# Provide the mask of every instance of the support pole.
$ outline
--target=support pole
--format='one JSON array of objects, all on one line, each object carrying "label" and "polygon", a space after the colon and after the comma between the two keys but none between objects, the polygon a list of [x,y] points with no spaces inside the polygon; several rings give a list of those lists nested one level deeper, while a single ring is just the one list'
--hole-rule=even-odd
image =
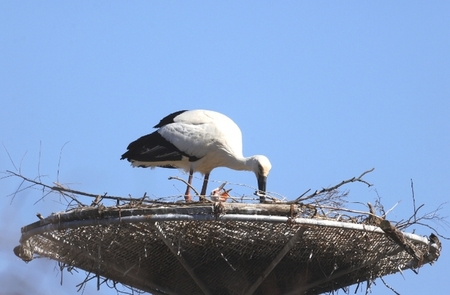
[{"label": "support pole", "polygon": [[254,293],[255,291],[270,273],[278,264],[284,257],[294,246],[296,242],[300,239],[304,232],[307,228],[305,227],[300,227],[299,229],[285,245],[281,251],[279,252],[275,258],[269,265],[262,273],[261,275],[246,292],[245,295],[250,295]]},{"label": "support pole", "polygon": [[154,226],[156,229],[159,236],[177,259],[180,263],[203,292],[206,295],[212,295],[206,286],[195,273],[191,266],[184,259],[178,252],[172,243],[166,236],[159,224],[159,222],[154,222]]}]

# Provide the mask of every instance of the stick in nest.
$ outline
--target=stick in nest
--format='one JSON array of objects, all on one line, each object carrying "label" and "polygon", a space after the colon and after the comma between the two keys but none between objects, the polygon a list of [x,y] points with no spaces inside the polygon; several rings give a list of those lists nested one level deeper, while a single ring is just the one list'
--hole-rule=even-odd
[{"label": "stick in nest", "polygon": [[172,179],[178,180],[182,182],[188,186],[193,190],[197,197],[198,196],[200,195],[193,186],[183,179],[182,179],[178,177],[172,176],[173,177],[169,177],[168,180],[174,180]]},{"label": "stick in nest", "polygon": [[[43,183],[38,180],[28,178],[19,173],[8,170],[6,172],[11,176],[15,176],[21,178],[22,182],[20,186],[12,196],[23,190],[35,186],[41,186],[45,194],[39,199],[41,200],[49,194],[53,192],[57,192],[64,196],[69,198],[83,207],[88,206],[87,204],[84,204],[79,201],[76,196],[81,196],[93,198],[98,199],[99,194],[88,193],[81,191],[71,189],[55,181],[53,186]],[[138,198],[126,197],[108,196],[106,192],[102,195],[100,195],[102,199],[107,199],[119,201],[130,202],[134,201],[141,203],[162,203],[164,202],[153,201],[146,198],[146,194],[142,197]],[[31,183],[28,187],[22,188],[22,184],[26,182]]]},{"label": "stick in nest", "polygon": [[368,173],[372,172],[375,168],[370,169],[364,172],[358,177],[354,177],[350,179],[346,180],[344,180],[340,183],[334,186],[326,188],[322,188],[321,190],[317,190],[313,193],[307,196],[303,196],[310,191],[310,189],[308,190],[299,197],[293,201],[287,202],[290,203],[299,203],[304,201],[315,197],[316,196],[326,192],[330,192],[346,184],[353,182],[361,182],[367,184],[369,187],[373,185],[371,184],[361,178]]}]

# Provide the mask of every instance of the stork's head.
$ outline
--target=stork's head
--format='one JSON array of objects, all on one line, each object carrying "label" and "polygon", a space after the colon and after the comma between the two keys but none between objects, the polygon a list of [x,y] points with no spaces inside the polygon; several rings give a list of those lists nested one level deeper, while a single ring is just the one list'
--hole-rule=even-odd
[{"label": "stork's head", "polygon": [[260,194],[265,195],[266,189],[267,177],[272,167],[272,166],[269,160],[266,156],[260,155],[256,155],[258,156],[251,157],[254,159],[253,170],[257,178],[258,184],[258,194]]}]

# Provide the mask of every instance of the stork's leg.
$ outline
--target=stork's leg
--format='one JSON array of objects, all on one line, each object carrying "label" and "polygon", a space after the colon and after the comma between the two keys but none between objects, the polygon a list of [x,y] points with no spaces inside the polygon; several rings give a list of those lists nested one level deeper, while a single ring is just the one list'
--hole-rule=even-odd
[{"label": "stork's leg", "polygon": [[189,172],[188,182],[189,186],[188,184],[185,194],[185,200],[186,202],[190,202],[192,201],[190,193],[190,185],[192,185],[193,173],[193,169],[191,168]]},{"label": "stork's leg", "polygon": [[204,177],[204,179],[202,189],[200,195],[200,201],[205,201],[205,198],[207,186],[209,179],[209,177],[210,173],[206,173]]}]

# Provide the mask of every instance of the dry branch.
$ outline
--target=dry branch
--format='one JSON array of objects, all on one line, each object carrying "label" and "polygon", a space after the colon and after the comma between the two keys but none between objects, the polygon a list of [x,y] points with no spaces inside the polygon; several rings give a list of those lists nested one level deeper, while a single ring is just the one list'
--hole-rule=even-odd
[{"label": "dry branch", "polygon": [[195,192],[196,196],[200,196],[200,194],[198,192],[193,186],[183,179],[179,177],[170,177],[167,179],[172,180],[178,180],[182,182],[186,185],[190,187],[190,189],[191,189]]},{"label": "dry branch", "polygon": [[[374,168],[371,169],[364,172],[358,177],[354,177],[350,179],[346,180],[344,180],[340,183],[336,185],[326,188],[322,188],[321,190],[317,190],[312,194],[304,197],[305,193],[293,201],[287,202],[290,203],[299,203],[315,197],[322,194],[327,192],[331,192],[336,190],[340,187],[346,184],[353,182],[360,182],[366,184],[369,186],[369,187],[373,185],[371,184],[361,178],[368,173],[373,172]],[[309,188],[309,190],[307,192],[311,190]]]},{"label": "dry branch", "polygon": [[[40,186],[46,192],[42,198],[53,192],[59,193],[64,196],[69,198],[79,204],[78,205],[83,207],[89,205],[81,203],[76,197],[76,195],[81,196],[94,198],[94,206],[98,204],[95,200],[98,200],[98,198],[105,199],[120,201],[128,203],[133,203],[137,202],[140,203],[144,203],[159,204],[165,202],[161,202],[154,200],[149,200],[146,196],[145,192],[144,197],[138,198],[129,197],[109,196],[105,192],[103,195],[85,192],[68,188],[61,184],[54,182],[53,186],[43,183],[37,180],[26,177],[19,173],[7,170],[6,172],[13,176],[20,178],[24,182],[32,183],[31,185],[25,188],[26,189],[30,188],[34,186]],[[15,195],[24,189],[19,187],[13,195]]]},{"label": "dry branch", "polygon": [[403,233],[396,228],[387,220],[382,220],[380,223],[380,228],[395,242],[400,246],[408,253],[413,257],[415,258],[418,264],[420,267],[423,263],[424,258],[422,254],[416,249],[412,243],[405,239]]}]

